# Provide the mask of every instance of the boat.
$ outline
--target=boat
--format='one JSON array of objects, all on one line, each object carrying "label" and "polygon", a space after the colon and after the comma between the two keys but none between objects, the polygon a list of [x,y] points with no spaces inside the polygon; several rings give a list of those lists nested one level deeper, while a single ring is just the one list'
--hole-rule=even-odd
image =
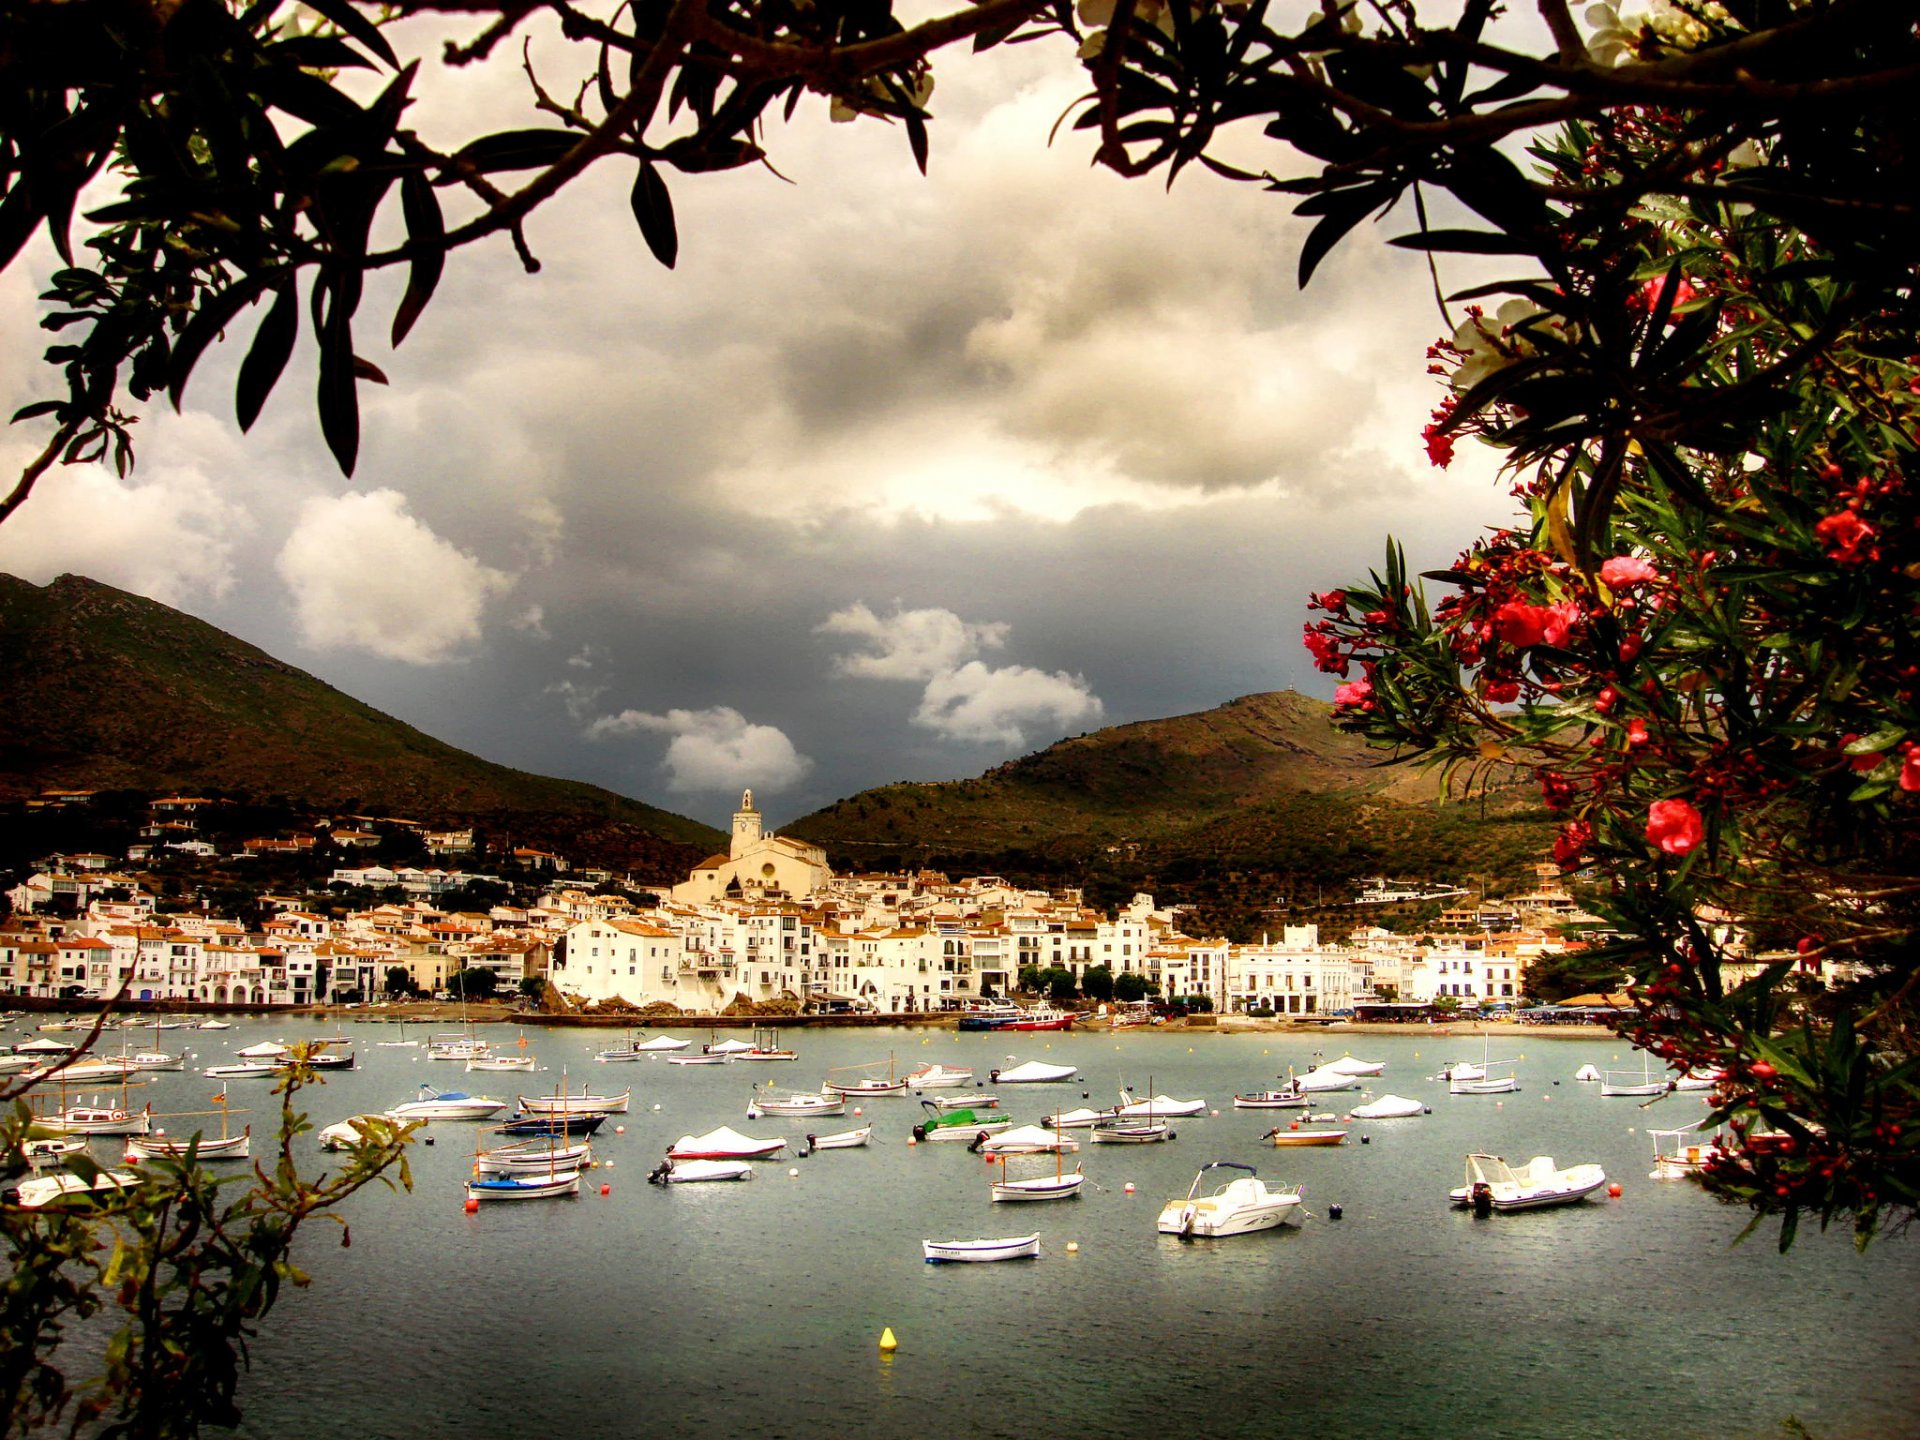
[{"label": "boat", "polygon": [[999,1097],[992,1093],[973,1092],[969,1094],[922,1097],[921,1103],[925,1106],[930,1105],[940,1110],[972,1109],[977,1111],[984,1110],[997,1110],[999,1106]]},{"label": "boat", "polygon": [[78,1137],[64,1137],[47,1135],[29,1138],[22,1142],[22,1152],[30,1167],[37,1171],[59,1165],[68,1156],[85,1151],[88,1146],[88,1140]]},{"label": "boat", "polygon": [[1575,1203],[1608,1183],[1601,1165],[1589,1163],[1560,1168],[1551,1156],[1535,1156],[1517,1171],[1496,1155],[1472,1154],[1466,1158],[1466,1183],[1448,1192],[1453,1206],[1472,1208],[1477,1215]]},{"label": "boat", "polygon": [[683,1136],[667,1151],[669,1158],[676,1160],[733,1160],[767,1158],[785,1148],[785,1139],[761,1140],[746,1136],[724,1126],[699,1136]]},{"label": "boat", "polygon": [[475,1173],[482,1175],[554,1172],[565,1169],[581,1170],[593,1164],[593,1151],[590,1141],[573,1142],[563,1136],[515,1141],[477,1151],[474,1163]]},{"label": "boat", "polygon": [[1430,1113],[1430,1109],[1418,1101],[1388,1093],[1369,1103],[1354,1107],[1350,1112],[1351,1118],[1368,1119],[1408,1118]]},{"label": "boat", "polygon": [[171,1053],[160,1051],[144,1051],[122,1056],[122,1064],[133,1070],[176,1071],[184,1070],[185,1053]]},{"label": "boat", "polygon": [[102,1170],[90,1180],[68,1171],[62,1171],[37,1176],[21,1181],[14,1191],[13,1199],[21,1208],[36,1209],[60,1200],[85,1198],[89,1200],[98,1195],[140,1184],[140,1177],[132,1171],[114,1171]]},{"label": "boat", "polygon": [[1305,1108],[1310,1104],[1310,1097],[1302,1092],[1281,1090],[1268,1090],[1245,1095],[1235,1095],[1233,1102],[1234,1109],[1282,1109]]},{"label": "boat", "polygon": [[752,1043],[731,1038],[724,1041],[711,1042],[703,1047],[703,1053],[714,1055],[723,1055],[734,1056],[741,1055],[756,1048]]},{"label": "boat", "polygon": [[434,1061],[465,1061],[490,1054],[492,1049],[486,1040],[476,1037],[468,1031],[430,1035],[427,1047],[427,1059]]},{"label": "boat", "polygon": [[[1186,1196],[1168,1201],[1157,1219],[1158,1232],[1188,1238],[1222,1238],[1267,1230],[1287,1223],[1298,1224],[1305,1216],[1300,1187],[1270,1190],[1258,1177],[1254,1167],[1229,1161],[1215,1161],[1199,1169]],[[1202,1194],[1212,1172],[1220,1170],[1245,1172]]]},{"label": "boat", "polygon": [[803,1157],[819,1150],[855,1148],[865,1147],[871,1140],[873,1127],[869,1125],[858,1129],[824,1135],[807,1135],[799,1152]]},{"label": "boat", "polygon": [[1514,1093],[1520,1089],[1517,1076],[1511,1068],[1518,1063],[1515,1059],[1493,1060],[1490,1055],[1490,1033],[1483,1032],[1483,1059],[1478,1065],[1455,1063],[1445,1069],[1450,1095],[1481,1095]]},{"label": "boat", "polygon": [[289,1047],[279,1043],[270,1041],[257,1043],[234,1052],[237,1058],[243,1061],[282,1061],[288,1059],[292,1053]]},{"label": "boat", "polygon": [[128,1137],[124,1158],[129,1163],[148,1158],[186,1158],[190,1152],[199,1160],[245,1160],[250,1158],[250,1126],[238,1134],[212,1138],[198,1132],[185,1139],[151,1135],[132,1135]]},{"label": "boat", "polygon": [[37,1038],[14,1046],[14,1054],[36,1057],[57,1056],[73,1053],[76,1048],[68,1043],[42,1038]]},{"label": "boat", "polygon": [[320,1129],[316,1134],[321,1149],[329,1151],[345,1150],[371,1139],[385,1141],[395,1133],[396,1118],[386,1113],[363,1113]]},{"label": "boat", "polygon": [[1174,1138],[1171,1128],[1163,1121],[1145,1120],[1141,1121],[1106,1121],[1093,1125],[1088,1133],[1092,1144],[1141,1144],[1165,1142]]},{"label": "boat", "polygon": [[1000,1084],[1056,1083],[1073,1080],[1078,1074],[1077,1068],[1070,1065],[1055,1065],[1037,1061],[1029,1061],[1015,1066],[1007,1070],[990,1070],[989,1083]]},{"label": "boat", "polygon": [[976,1002],[960,1013],[957,1022],[957,1029],[964,1031],[983,1031],[1000,1029],[1008,1023],[1019,1018],[1023,1012],[1019,1007],[1007,1002],[987,1003]]},{"label": "boat", "polygon": [[632,1053],[642,1055],[676,1052],[689,1048],[691,1041],[665,1036],[656,1036],[646,1041],[635,1044],[631,1042],[629,1047]]},{"label": "boat", "polygon": [[1642,1051],[1643,1065],[1641,1076],[1635,1077],[1629,1070],[1608,1070],[1603,1072],[1600,1093],[1603,1097],[1630,1097],[1641,1098],[1666,1096],[1674,1087],[1674,1082],[1669,1076],[1652,1074],[1649,1054]]},{"label": "boat", "polygon": [[981,1139],[977,1139],[971,1147],[984,1154],[995,1155],[1041,1153],[1078,1150],[1078,1141],[1067,1138],[1063,1133],[1036,1125],[1027,1125],[991,1132]]},{"label": "boat", "polygon": [[754,1043],[747,1049],[737,1052],[738,1058],[743,1061],[764,1062],[797,1061],[797,1051],[779,1046],[777,1029],[756,1029]]},{"label": "boat", "polygon": [[1359,1088],[1359,1078],[1354,1075],[1328,1067],[1320,1067],[1298,1076],[1289,1077],[1291,1087],[1302,1094],[1325,1093]]},{"label": "boat", "polygon": [[495,1127],[502,1133],[520,1135],[592,1135],[610,1118],[606,1112],[571,1112],[567,1113],[515,1117]]},{"label": "boat", "polygon": [[1603,1077],[1600,1068],[1588,1062],[1579,1067],[1574,1076],[1576,1082],[1589,1083],[1596,1083],[1601,1081]]},{"label": "boat", "polygon": [[553,1198],[579,1194],[581,1177],[578,1169],[547,1174],[508,1174],[485,1176],[467,1180],[465,1190],[468,1199],[485,1201]]},{"label": "boat", "polygon": [[216,1019],[208,1019],[199,1023],[195,1028],[202,1030],[226,1030],[232,1028],[230,1023]]},{"label": "boat", "polygon": [[841,1067],[829,1071],[822,1088],[855,1098],[884,1098],[905,1096],[910,1087],[908,1079],[895,1076],[893,1059],[884,1062],[886,1074],[882,1076],[878,1073],[883,1062],[870,1062],[860,1065]]},{"label": "boat", "polygon": [[908,1073],[907,1080],[916,1091],[931,1088],[956,1088],[973,1084],[973,1071],[967,1067],[950,1067],[937,1063],[927,1063]]},{"label": "boat", "polygon": [[1721,1082],[1724,1072],[1717,1069],[1709,1071],[1689,1070],[1676,1077],[1672,1082],[1672,1088],[1677,1091],[1709,1091]]},{"label": "boat", "polygon": [[488,1056],[473,1057],[466,1062],[465,1070],[469,1072],[530,1072],[537,1069],[536,1059],[532,1056]]},{"label": "boat", "polygon": [[973,1142],[980,1138],[1003,1132],[1013,1125],[1013,1117],[997,1112],[984,1112],[967,1109],[943,1110],[928,1102],[922,1101],[928,1117],[912,1128],[913,1138],[923,1141],[956,1141]]},{"label": "boat", "polygon": [[1352,1056],[1344,1056],[1321,1067],[1325,1071],[1341,1073],[1356,1077],[1374,1077],[1383,1073],[1387,1062],[1364,1061]]},{"label": "boat", "polygon": [[394,1040],[381,1040],[375,1042],[376,1048],[418,1048],[420,1042],[416,1039],[406,1039],[405,1022],[399,1021],[401,1039]]},{"label": "boat", "polygon": [[697,1053],[688,1055],[674,1054],[666,1056],[666,1063],[677,1066],[724,1065],[733,1063],[734,1056],[729,1054]]},{"label": "boat", "polygon": [[923,1241],[923,1253],[926,1263],[980,1263],[1039,1257],[1039,1235],[996,1239]]},{"label": "boat", "polygon": [[846,1102],[842,1095],[810,1092],[771,1093],[765,1094],[756,1092],[749,1103],[747,1118],[755,1119],[763,1115],[790,1116],[820,1116],[831,1117],[844,1115]]},{"label": "boat", "polygon": [[439,1092],[424,1081],[420,1087],[422,1097],[394,1107],[385,1113],[389,1118],[403,1120],[479,1120],[490,1119],[506,1108],[506,1102],[498,1099],[455,1091]]},{"label": "boat", "polygon": [[1040,1123],[1055,1129],[1087,1128],[1115,1118],[1115,1111],[1111,1109],[1103,1110],[1080,1107],[1069,1111],[1059,1112],[1043,1118]]},{"label": "boat", "polygon": [[1342,1144],[1349,1132],[1344,1129],[1300,1128],[1299,1122],[1295,1122],[1285,1129],[1277,1127],[1269,1131],[1261,1138],[1278,1147],[1336,1146]]},{"label": "boat", "polygon": [[1031,1010],[1021,1011],[995,1028],[1020,1032],[1065,1031],[1071,1029],[1077,1017],[1073,1012],[1062,1011],[1052,1007],[1042,1006]]},{"label": "boat", "polygon": [[990,1201],[998,1203],[1030,1203],[1076,1198],[1086,1178],[1078,1165],[1073,1172],[1064,1172],[1062,1152],[1056,1149],[1053,1175],[1039,1174],[1016,1179],[1011,1178],[1006,1157],[1000,1157],[1001,1177],[990,1183]]},{"label": "boat", "polygon": [[1726,1154],[1719,1135],[1695,1125],[1671,1130],[1649,1129],[1646,1133],[1653,1139],[1655,1159],[1649,1178],[1657,1180],[1701,1178],[1703,1171]]},{"label": "boat", "polygon": [[69,1106],[54,1116],[36,1118],[34,1124],[49,1132],[68,1135],[146,1135],[151,1131],[151,1106],[133,1112],[124,1106],[91,1102]]},{"label": "boat", "polygon": [[1438,1077],[1449,1081],[1457,1079],[1482,1079],[1485,1071],[1479,1066],[1468,1061],[1443,1063],[1437,1070]]},{"label": "boat", "polygon": [[25,1073],[21,1078],[31,1085],[56,1078],[63,1082],[77,1082],[106,1080],[117,1081],[126,1075],[131,1067],[124,1061],[116,1057],[102,1057],[71,1061],[59,1060]]},{"label": "boat", "polygon": [[516,1097],[520,1111],[529,1115],[546,1115],[568,1113],[627,1113],[630,1105],[631,1087],[615,1095],[565,1092],[564,1081],[552,1096],[534,1096],[520,1095]]},{"label": "boat", "polygon": [[669,1154],[648,1177],[649,1183],[666,1185],[673,1184],[749,1180],[755,1176],[752,1165],[742,1160],[702,1159],[682,1159]]},{"label": "boat", "polygon": [[287,1067],[279,1062],[260,1060],[231,1063],[207,1067],[201,1073],[207,1077],[225,1080],[267,1078],[284,1074]]},{"label": "boat", "polygon": [[293,1048],[282,1067],[289,1067],[297,1063],[316,1070],[351,1070],[356,1068],[352,1049],[338,1050],[327,1048],[333,1045],[351,1043],[340,1039],[317,1039]]},{"label": "boat", "polygon": [[1207,1108],[1205,1099],[1177,1100],[1165,1095],[1156,1094],[1145,1100],[1136,1099],[1130,1092],[1122,1089],[1123,1100],[1114,1113],[1117,1119],[1137,1119],[1182,1118],[1204,1113]]}]

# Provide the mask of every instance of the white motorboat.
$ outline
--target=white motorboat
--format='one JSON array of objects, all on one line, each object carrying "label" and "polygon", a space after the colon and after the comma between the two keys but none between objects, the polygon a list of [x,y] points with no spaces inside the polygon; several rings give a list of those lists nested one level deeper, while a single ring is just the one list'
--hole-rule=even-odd
[{"label": "white motorboat", "polygon": [[467,1072],[530,1072],[537,1069],[536,1057],[530,1056],[498,1056],[489,1055],[470,1058],[464,1066]]},{"label": "white motorboat", "polygon": [[1006,1159],[1001,1160],[1001,1176],[990,1184],[990,1201],[1000,1203],[1032,1203],[1076,1198],[1086,1179],[1078,1166],[1071,1173],[1064,1170],[1060,1152],[1056,1151],[1054,1171],[1051,1175],[1041,1174],[1014,1179],[1009,1173]]},{"label": "white motorboat", "polygon": [[857,1148],[866,1146],[871,1140],[873,1127],[869,1125],[858,1129],[824,1135],[807,1135],[800,1150],[803,1157],[819,1150]]},{"label": "white motorboat", "polygon": [[1268,1090],[1245,1095],[1236,1094],[1233,1100],[1233,1107],[1239,1109],[1282,1109],[1307,1108],[1311,1103],[1309,1095],[1298,1091]]},{"label": "white motorboat", "polygon": [[1277,1147],[1315,1147],[1336,1146],[1342,1144],[1349,1132],[1344,1129],[1302,1128],[1298,1122],[1294,1122],[1284,1129],[1277,1127],[1269,1131],[1261,1138]]},{"label": "white motorboat", "polygon": [[1292,1078],[1291,1084],[1297,1091],[1308,1094],[1332,1092],[1359,1088],[1358,1076],[1329,1067],[1322,1067]]},{"label": "white motorboat", "polygon": [[1481,1066],[1470,1062],[1450,1062],[1441,1064],[1437,1072],[1439,1078],[1450,1080],[1475,1080],[1484,1078],[1484,1071]]},{"label": "white motorboat", "polygon": [[914,1089],[943,1088],[954,1088],[970,1085],[973,1080],[973,1071],[966,1067],[948,1067],[938,1063],[931,1063],[921,1066],[908,1074],[907,1079]]},{"label": "white motorboat", "polygon": [[132,1171],[112,1171],[102,1170],[90,1181],[70,1172],[62,1171],[37,1176],[21,1181],[14,1192],[14,1199],[22,1208],[35,1209],[65,1199],[92,1198],[115,1190],[140,1184],[140,1177]]},{"label": "white motorboat", "polygon": [[395,1116],[385,1113],[355,1115],[346,1120],[322,1128],[316,1133],[321,1149],[331,1151],[348,1149],[371,1136],[384,1140],[391,1136],[396,1126]]},{"label": "white motorboat", "polygon": [[454,1032],[430,1036],[427,1048],[427,1059],[434,1061],[456,1061],[463,1062],[491,1054],[491,1048],[488,1041],[464,1032]]},{"label": "white motorboat", "polygon": [[1487,1062],[1478,1068],[1480,1073],[1477,1077],[1465,1078],[1456,1071],[1448,1081],[1449,1095],[1485,1095],[1513,1093],[1520,1089],[1517,1077],[1510,1068],[1516,1061],[1504,1060]]},{"label": "white motorboat", "polygon": [[1598,1083],[1603,1079],[1602,1071],[1595,1065],[1588,1063],[1579,1067],[1574,1076],[1576,1082],[1589,1083]]},{"label": "white motorboat", "polygon": [[1367,1119],[1408,1118],[1430,1113],[1428,1108],[1418,1101],[1389,1093],[1363,1105],[1355,1106],[1349,1113],[1355,1119]]},{"label": "white motorboat", "polygon": [[922,1101],[927,1116],[922,1122],[912,1127],[913,1138],[923,1141],[950,1141],[971,1143],[983,1135],[988,1136],[1008,1130],[1013,1124],[1013,1117],[1006,1114],[965,1109],[945,1110],[935,1107],[932,1102]]},{"label": "white motorboat", "polygon": [[185,1054],[175,1054],[158,1051],[134,1052],[123,1058],[123,1062],[129,1069],[179,1071],[184,1069]]},{"label": "white motorboat", "polygon": [[262,1060],[283,1061],[289,1059],[292,1053],[288,1046],[275,1042],[261,1042],[234,1052],[240,1060]]},{"label": "white motorboat", "polygon": [[286,1066],[278,1062],[259,1060],[232,1063],[207,1067],[202,1072],[205,1076],[224,1080],[266,1078],[277,1076],[285,1072]]},{"label": "white motorboat", "polygon": [[57,1061],[27,1073],[23,1078],[32,1084],[51,1079],[74,1083],[105,1080],[117,1081],[127,1074],[131,1066],[119,1057],[102,1057],[76,1060],[69,1063]]},{"label": "white motorboat", "polygon": [[804,1117],[815,1116],[832,1117],[844,1115],[846,1102],[843,1095],[814,1092],[800,1092],[763,1094],[756,1092],[749,1103],[747,1118],[754,1119],[764,1115]]},{"label": "white motorboat", "polygon": [[649,1182],[663,1185],[689,1183],[750,1180],[755,1176],[752,1165],[742,1160],[725,1160],[681,1159],[670,1155],[648,1177]]},{"label": "white motorboat", "polygon": [[1070,1065],[1055,1065],[1037,1061],[1028,1061],[1005,1070],[994,1069],[989,1072],[989,1083],[1000,1084],[1058,1083],[1073,1080],[1078,1074],[1077,1068]]},{"label": "white motorboat", "polygon": [[699,1054],[671,1054],[666,1056],[666,1063],[677,1066],[723,1065],[732,1064],[734,1057],[730,1054],[697,1053]]},{"label": "white motorboat", "polygon": [[1093,1127],[1100,1122],[1113,1119],[1115,1114],[1113,1109],[1103,1110],[1080,1107],[1044,1117],[1039,1123],[1057,1130]]},{"label": "white motorboat", "polygon": [[213,1019],[201,1021],[195,1028],[203,1030],[226,1030],[232,1028],[229,1022]]},{"label": "white motorboat", "polygon": [[723,1126],[702,1135],[681,1137],[668,1152],[669,1158],[675,1160],[737,1160],[769,1158],[785,1147],[785,1139],[762,1140],[747,1136]]},{"label": "white motorboat", "polygon": [[[1167,1202],[1157,1219],[1158,1232],[1189,1238],[1220,1238],[1268,1230],[1287,1223],[1298,1224],[1305,1216],[1300,1187],[1269,1189],[1258,1177],[1254,1167],[1227,1161],[1218,1161],[1200,1168],[1186,1196]],[[1245,1172],[1202,1194],[1202,1189],[1217,1169]]]},{"label": "white motorboat", "polygon": [[47,1137],[25,1139],[22,1145],[23,1154],[31,1168],[37,1171],[57,1166],[69,1156],[87,1150],[88,1142],[83,1137]]},{"label": "white motorboat", "polygon": [[703,1047],[703,1053],[719,1055],[740,1055],[755,1049],[752,1043],[735,1039],[729,1039],[725,1041],[713,1042]]},{"label": "white motorboat", "polygon": [[1517,1171],[1496,1155],[1472,1154],[1466,1159],[1466,1183],[1448,1192],[1452,1205],[1471,1208],[1478,1214],[1538,1208],[1574,1203],[1604,1186],[1608,1181],[1600,1164],[1586,1163],[1562,1168],[1549,1156],[1535,1156]]},{"label": "white motorboat", "polygon": [[646,1041],[634,1044],[630,1047],[636,1054],[655,1054],[677,1052],[689,1048],[691,1041],[665,1036],[656,1036]]},{"label": "white motorboat", "polygon": [[976,1146],[980,1153],[991,1155],[1042,1153],[1065,1151],[1077,1151],[1080,1145],[1060,1132],[1036,1125],[1026,1125],[990,1133]]},{"label": "white motorboat", "polygon": [[1709,1091],[1721,1082],[1724,1072],[1716,1069],[1708,1071],[1689,1070],[1676,1077],[1672,1083],[1672,1088],[1677,1091]]},{"label": "white motorboat", "polygon": [[551,1115],[593,1113],[612,1114],[629,1112],[631,1087],[615,1096],[587,1093],[566,1093],[563,1089],[550,1096],[534,1096],[520,1095],[516,1097],[520,1110],[528,1115]]},{"label": "white motorboat", "polygon": [[465,1190],[468,1199],[485,1201],[554,1198],[579,1194],[581,1180],[578,1169],[544,1174],[505,1174],[479,1177],[466,1182]]},{"label": "white motorboat", "polygon": [[1382,1074],[1386,1066],[1386,1062],[1365,1061],[1353,1056],[1344,1056],[1319,1068],[1327,1071],[1341,1073],[1357,1077],[1373,1077]]},{"label": "white motorboat", "polygon": [[996,1239],[923,1241],[923,1254],[926,1263],[979,1263],[1039,1257],[1039,1235],[1033,1235]]},{"label": "white motorboat", "polygon": [[1169,1096],[1158,1094],[1144,1100],[1133,1097],[1131,1093],[1123,1090],[1123,1102],[1113,1113],[1120,1119],[1148,1119],[1181,1118],[1203,1113],[1207,1107],[1205,1099],[1177,1100]]},{"label": "white motorboat", "polygon": [[999,1109],[999,1100],[996,1094],[975,1092],[970,1094],[956,1095],[944,1095],[922,1098],[922,1106],[932,1106],[940,1110],[972,1109],[977,1111]]},{"label": "white motorboat", "polygon": [[385,1112],[389,1118],[401,1120],[482,1120],[491,1118],[507,1108],[504,1100],[454,1091],[440,1092],[424,1082],[420,1088],[423,1097],[395,1107]]}]

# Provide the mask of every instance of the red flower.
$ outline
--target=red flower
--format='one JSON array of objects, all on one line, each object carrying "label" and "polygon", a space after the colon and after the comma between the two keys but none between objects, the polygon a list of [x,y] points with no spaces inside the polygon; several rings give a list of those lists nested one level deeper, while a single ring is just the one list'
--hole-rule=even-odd
[{"label": "red flower", "polygon": [[1550,809],[1564,810],[1578,794],[1578,784],[1564,775],[1553,771],[1543,771],[1540,775],[1540,785],[1544,802]]},{"label": "red flower", "polygon": [[[1658,276],[1647,279],[1628,298],[1628,308],[1650,312],[1667,286],[1667,276]],[[1673,294],[1673,304],[1676,308],[1686,304],[1695,298],[1696,292],[1687,279],[1682,275],[1677,281]]]},{"label": "red flower", "polygon": [[1439,424],[1428,424],[1423,431],[1423,438],[1430,463],[1438,468],[1447,469],[1454,455],[1455,442],[1451,433],[1441,433]]},{"label": "red flower", "polygon": [[1547,613],[1546,607],[1532,605],[1519,601],[1509,601],[1495,611],[1492,620],[1496,634],[1505,643],[1522,648],[1539,644],[1543,640]]},{"label": "red flower", "polygon": [[1344,676],[1347,672],[1347,660],[1341,651],[1337,637],[1312,625],[1303,628],[1303,644],[1314,656],[1316,667],[1324,672],[1338,674]]},{"label": "red flower", "polygon": [[1636,748],[1643,747],[1649,743],[1650,738],[1645,720],[1637,717],[1628,721],[1627,726],[1627,743],[1630,748]]},{"label": "red flower", "polygon": [[1614,556],[1603,562],[1599,569],[1599,579],[1611,589],[1621,589],[1634,584],[1651,581],[1657,581],[1660,577],[1659,572],[1648,562],[1637,557],[1625,556]]},{"label": "red flower", "polygon": [[1679,856],[1688,854],[1699,845],[1704,836],[1704,825],[1699,812],[1687,801],[1679,799],[1664,799],[1652,803],[1649,808],[1646,838],[1664,853]]},{"label": "red flower", "polygon": [[1900,789],[1910,792],[1920,791],[1920,746],[1905,751],[1898,783]]},{"label": "red flower", "polygon": [[1516,700],[1519,694],[1519,684],[1512,680],[1491,680],[1484,685],[1484,693],[1486,700],[1491,703],[1510,703]]},{"label": "red flower", "polygon": [[1362,678],[1341,685],[1336,688],[1334,702],[1336,707],[1361,707],[1369,700],[1373,688],[1369,680]]},{"label": "red flower", "polygon": [[1829,557],[1841,563],[1858,563],[1867,558],[1861,549],[1878,535],[1873,526],[1850,509],[1844,509],[1820,520],[1814,527],[1815,534],[1827,545]]},{"label": "red flower", "polygon": [[1579,862],[1593,836],[1593,826],[1585,820],[1574,820],[1563,826],[1557,835],[1553,848],[1553,855],[1556,862],[1564,867],[1572,867]]}]

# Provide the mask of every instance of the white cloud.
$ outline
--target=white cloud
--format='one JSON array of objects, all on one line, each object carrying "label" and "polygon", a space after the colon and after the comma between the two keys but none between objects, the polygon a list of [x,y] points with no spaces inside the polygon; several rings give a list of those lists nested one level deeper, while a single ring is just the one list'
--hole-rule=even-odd
[{"label": "white cloud", "polygon": [[122,479],[97,466],[58,468],[43,476],[29,501],[0,528],[0,569],[42,584],[64,573],[80,574],[179,608],[197,598],[222,599],[235,582],[234,542],[252,528],[247,512],[223,499],[201,469],[161,465],[144,482]]},{"label": "white cloud", "polygon": [[275,564],[291,594],[303,640],[318,649],[358,649],[420,666],[447,662],[479,637],[482,616],[489,599],[512,588],[513,579],[456,548],[407,511],[406,501],[397,491],[384,489],[308,500]]},{"label": "white cloud", "polygon": [[513,628],[539,640],[546,640],[552,638],[545,624],[545,608],[537,603],[526,606],[510,623]]},{"label": "white cloud", "polygon": [[583,721],[592,711],[607,688],[603,685],[564,679],[546,688],[546,693],[559,696],[569,716],[576,722]]},{"label": "white cloud", "polygon": [[954,741],[1016,745],[1025,743],[1029,728],[1039,727],[1061,732],[1075,725],[1097,722],[1103,713],[1102,701],[1091,693],[1084,678],[1060,672],[1048,673],[1024,665],[993,669],[977,661],[930,680],[912,722]]},{"label": "white cloud", "polygon": [[752,723],[733,708],[721,706],[699,711],[675,709],[659,714],[630,709],[594,721],[585,731],[589,739],[599,740],[643,733],[664,733],[673,735],[662,764],[668,776],[668,790],[678,793],[754,788],[773,793],[793,787],[811,771],[813,761],[797,752],[790,739],[776,727]]},{"label": "white cloud", "polygon": [[897,607],[891,617],[879,617],[862,601],[830,614],[816,629],[816,633],[843,635],[865,640],[874,648],[868,653],[836,656],[834,663],[836,673],[869,678],[926,681],[950,672],[977,655],[982,648],[1002,648],[1010,626],[1002,622],[970,624],[948,609],[929,608],[906,611]]}]

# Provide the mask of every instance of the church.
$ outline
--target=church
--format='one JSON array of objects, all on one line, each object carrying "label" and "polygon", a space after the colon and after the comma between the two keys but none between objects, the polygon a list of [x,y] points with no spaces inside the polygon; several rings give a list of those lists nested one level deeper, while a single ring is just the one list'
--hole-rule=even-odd
[{"label": "church", "polygon": [[694,868],[687,881],[672,888],[671,898],[679,903],[700,904],[726,899],[750,901],[804,900],[833,878],[823,847],[763,832],[761,813],[755,808],[750,788],[743,793],[740,809],[734,813],[729,854],[711,856]]}]

